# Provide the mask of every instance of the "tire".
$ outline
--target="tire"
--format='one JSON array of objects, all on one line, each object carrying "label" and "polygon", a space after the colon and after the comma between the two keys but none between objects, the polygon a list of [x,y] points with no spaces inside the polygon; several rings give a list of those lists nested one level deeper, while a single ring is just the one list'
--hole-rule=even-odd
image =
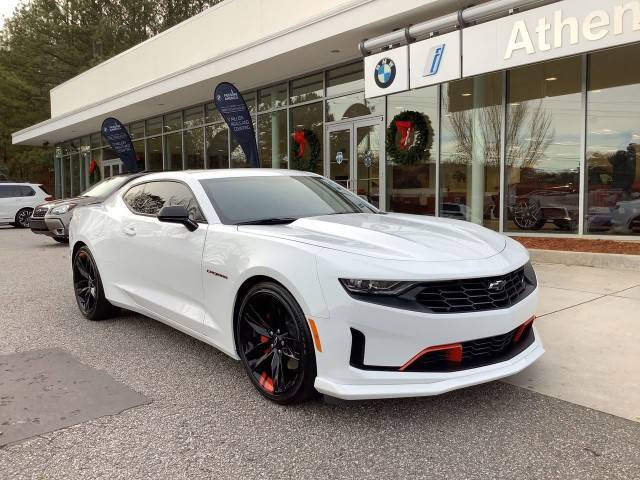
[{"label": "tire", "polygon": [[32,208],[22,208],[17,212],[15,218],[15,222],[11,224],[17,228],[29,228],[29,219],[33,210]]},{"label": "tire", "polygon": [[105,296],[101,278],[94,259],[89,250],[86,246],[82,246],[74,253],[72,264],[74,291],[78,307],[85,318],[93,321],[106,319],[115,316],[119,312],[118,308],[109,303]]},{"label": "tire", "polygon": [[67,244],[69,243],[69,239],[66,237],[53,237],[53,240],[59,243]]},{"label": "tire", "polygon": [[262,282],[250,288],[242,299],[235,323],[235,334],[237,350],[244,368],[255,388],[265,397],[274,402],[285,405],[304,402],[315,394],[314,383],[316,376],[315,352],[311,335],[305,316],[293,296],[281,285],[271,282]]}]

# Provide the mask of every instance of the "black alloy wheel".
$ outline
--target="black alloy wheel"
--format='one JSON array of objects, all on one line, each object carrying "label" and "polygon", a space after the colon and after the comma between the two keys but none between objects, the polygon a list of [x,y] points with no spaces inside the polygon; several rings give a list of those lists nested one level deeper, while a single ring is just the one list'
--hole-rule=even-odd
[{"label": "black alloy wheel", "polygon": [[33,209],[27,208],[23,208],[17,212],[15,219],[15,226],[18,228],[29,228],[30,224],[30,217]]},{"label": "black alloy wheel", "polygon": [[535,199],[519,200],[513,207],[512,211],[513,221],[518,228],[522,230],[538,230],[543,227],[546,222],[539,202]]},{"label": "black alloy wheel", "polygon": [[316,375],[315,355],[311,335],[304,314],[291,294],[279,284],[271,283],[260,283],[251,288],[245,296],[239,309],[236,325],[236,338],[238,352],[244,367],[253,383],[260,393],[269,399],[281,404],[299,403],[311,397],[315,391],[313,386]]},{"label": "black alloy wheel", "polygon": [[116,314],[118,309],[109,303],[105,297],[101,279],[94,259],[87,247],[83,246],[77,250],[74,255],[72,265],[74,288],[76,300],[81,313],[87,318],[91,320],[99,320],[111,317]]}]

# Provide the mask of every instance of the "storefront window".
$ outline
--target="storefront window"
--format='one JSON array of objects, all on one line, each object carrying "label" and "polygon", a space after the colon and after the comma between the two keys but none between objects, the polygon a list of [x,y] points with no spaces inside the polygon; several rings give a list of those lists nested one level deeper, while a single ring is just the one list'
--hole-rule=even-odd
[{"label": "storefront window", "polygon": [[283,107],[287,105],[287,83],[273,86],[260,90],[258,96],[258,111],[266,111],[277,108]]},{"label": "storefront window", "polygon": [[[438,87],[429,87],[387,96],[387,137],[386,190],[387,200],[386,204],[389,211],[414,214],[434,215],[436,202],[436,174],[438,126]],[[394,131],[393,145],[390,137]]]},{"label": "storefront window", "polygon": [[323,92],[323,76],[322,72],[317,74],[291,81],[290,86],[290,103],[293,104],[310,101],[322,98]]},{"label": "storefront window", "polygon": [[151,171],[163,171],[163,156],[162,141],[162,137],[158,136],[158,137],[149,138],[146,142],[148,159],[148,169]]},{"label": "storefront window", "polygon": [[363,92],[339,97],[333,98],[326,101],[326,117],[327,122],[343,120],[367,115],[378,114],[382,115],[384,111],[384,97],[380,97],[369,99],[365,99]]},{"label": "storefront window", "polygon": [[440,216],[470,221],[495,230],[499,230],[500,164],[500,137],[502,122],[501,106],[503,85],[501,74],[495,73],[452,82],[442,87],[441,188]]},{"label": "storefront window", "polygon": [[211,123],[223,121],[222,115],[219,112],[215,106],[213,102],[205,105],[205,123]]},{"label": "storefront window", "polygon": [[99,182],[102,178],[102,168],[101,149],[96,149],[90,151],[90,158],[88,167],[89,187]]},{"label": "storefront window", "polygon": [[203,128],[195,128],[184,132],[185,155],[186,169],[200,169],[204,168],[204,135]]},{"label": "storefront window", "polygon": [[220,123],[206,127],[206,142],[207,168],[229,168],[229,157],[228,130],[225,124]]},{"label": "storefront window", "polygon": [[70,157],[67,156],[62,159],[63,177],[63,198],[71,197],[71,166]]},{"label": "storefront window", "polygon": [[202,106],[197,106],[184,111],[184,128],[191,128],[203,125],[204,119],[204,114]]},{"label": "storefront window", "polygon": [[590,54],[587,105],[587,171],[588,187],[585,232],[603,234],[640,234],[640,111],[637,106],[640,95],[640,70],[629,67],[629,60],[637,58],[640,53],[639,44]]},{"label": "storefront window", "polygon": [[71,155],[71,197],[76,196],[80,194],[80,158],[78,154]]},{"label": "storefront window", "polygon": [[258,116],[258,147],[261,164],[262,167],[271,168],[287,168],[287,111],[281,110]]},{"label": "storefront window", "polygon": [[296,170],[311,171],[319,174],[323,174],[323,135],[322,102],[305,105],[291,109],[291,117],[290,124],[292,129],[290,143],[291,148],[290,155],[290,168]]},{"label": "storefront window", "polygon": [[356,63],[344,66],[338,67],[327,72],[327,96],[339,95],[360,90],[364,90],[364,66],[362,61]]},{"label": "storefront window", "polygon": [[175,112],[164,116],[164,131],[167,132],[179,130],[183,127],[182,120],[182,112]]},{"label": "storefront window", "polygon": [[[244,152],[233,136],[231,138],[231,151],[230,156],[231,164],[231,168],[244,168],[251,167],[247,160]],[[252,117],[254,132],[256,128],[256,121],[255,117]],[[271,166],[265,164],[265,163],[261,158],[262,166]]]},{"label": "storefront window", "polygon": [[518,68],[509,72],[507,118],[506,161],[506,190],[505,231],[547,231],[573,233],[578,232],[580,144],[583,116],[581,110],[581,56]]},{"label": "storefront window", "polygon": [[144,122],[138,122],[130,124],[129,128],[129,132],[132,139],[134,139],[143,138],[145,134],[144,130],[145,126]]},{"label": "storefront window", "polygon": [[134,140],[133,143],[134,151],[135,149],[137,167],[138,171],[142,171],[146,169],[145,162],[145,140]]},{"label": "storefront window", "polygon": [[155,117],[157,118],[150,119],[146,121],[146,135],[148,136],[157,135],[162,133],[163,125],[162,117]]},{"label": "storefront window", "polygon": [[101,145],[102,137],[100,133],[95,133],[90,136],[90,140],[91,148],[99,148]]},{"label": "storefront window", "polygon": [[254,113],[257,111],[256,102],[256,93],[257,92],[253,91],[252,92],[248,92],[242,93],[242,95],[248,108],[250,112],[250,113]]},{"label": "storefront window", "polygon": [[182,147],[182,136],[180,132],[168,135],[164,136],[165,142],[166,162],[167,170],[183,170]]}]

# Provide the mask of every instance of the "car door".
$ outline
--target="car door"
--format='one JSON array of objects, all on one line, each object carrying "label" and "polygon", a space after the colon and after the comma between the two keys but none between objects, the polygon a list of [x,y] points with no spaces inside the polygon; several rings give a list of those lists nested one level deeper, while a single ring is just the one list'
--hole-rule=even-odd
[{"label": "car door", "polygon": [[13,221],[13,219],[10,215],[10,206],[12,199],[12,192],[14,187],[10,185],[4,185],[0,184],[0,221]]},{"label": "car door", "polygon": [[[202,276],[201,271],[203,250],[207,232],[206,223],[196,199],[188,186],[181,181],[148,181],[134,186],[122,196],[127,209],[121,221],[122,257],[129,280],[129,294],[137,304],[190,330],[202,333],[204,316]],[[201,224],[200,228],[190,231],[181,224],[159,222],[156,216],[162,206],[184,205],[190,213],[191,218]]]}]

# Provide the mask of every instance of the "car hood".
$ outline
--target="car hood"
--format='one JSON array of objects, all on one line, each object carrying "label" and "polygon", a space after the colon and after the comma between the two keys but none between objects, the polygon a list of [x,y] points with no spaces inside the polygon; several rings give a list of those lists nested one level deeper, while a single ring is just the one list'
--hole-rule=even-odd
[{"label": "car hood", "polygon": [[240,226],[239,231],[253,232],[262,235],[287,239],[356,254],[391,260],[434,261],[456,261],[484,259],[500,253],[506,247],[506,240],[504,236],[469,222],[434,217],[399,214],[343,214],[304,218],[287,225]]},{"label": "car hood", "polygon": [[93,204],[102,202],[103,199],[98,197],[90,197],[75,197],[57,200],[56,200],[40,205],[41,206],[50,208],[68,203],[75,203],[77,206]]}]

